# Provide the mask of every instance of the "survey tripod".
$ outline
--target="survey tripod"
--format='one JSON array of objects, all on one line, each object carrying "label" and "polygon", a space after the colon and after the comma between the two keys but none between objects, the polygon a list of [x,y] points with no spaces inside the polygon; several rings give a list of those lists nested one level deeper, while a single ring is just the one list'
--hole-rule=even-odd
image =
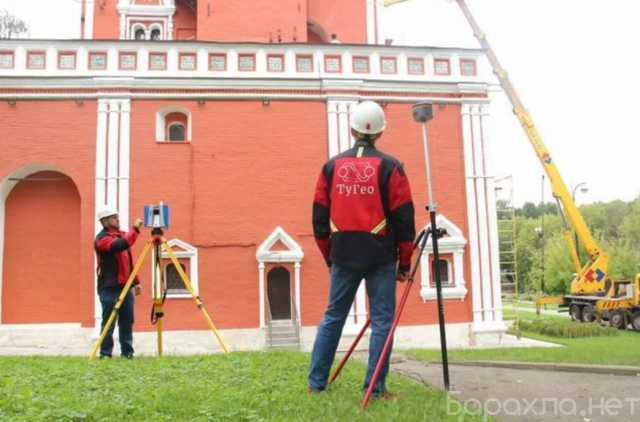
[{"label": "survey tripod", "polygon": [[152,253],[153,268],[152,277],[154,304],[152,311],[152,322],[156,324],[158,355],[163,356],[163,334],[162,330],[164,313],[163,309],[166,287],[161,266],[161,251],[165,252],[174,266],[185,287],[192,297],[198,309],[200,309],[210,329],[218,341],[225,353],[229,353],[229,349],[215,326],[202,301],[195,291],[189,278],[182,267],[164,236],[163,229],[155,227],[151,232],[151,238],[146,244],[141,254],[135,264],[133,270],[124,286],[115,306],[96,343],[90,356],[91,360],[95,359],[99,348],[115,322],[124,301],[132,286],[135,279],[148,255]]},{"label": "survey tripod", "polygon": [[[367,407],[386,361],[393,341],[393,337],[403,311],[418,268],[420,264],[429,236],[431,236],[434,261],[433,270],[436,286],[443,372],[443,383],[448,392],[450,385],[449,378],[448,357],[445,324],[444,304],[442,294],[442,286],[439,259],[438,239],[446,235],[446,230],[436,227],[436,215],[437,207],[434,197],[432,185],[431,160],[430,156],[428,122],[433,119],[433,105],[430,101],[416,103],[413,107],[413,116],[415,121],[422,124],[423,144],[424,148],[429,204],[426,208],[429,214],[430,222],[429,227],[421,231],[414,243],[413,250],[419,248],[419,253],[416,263],[411,271],[400,302],[392,325],[361,405],[363,409]],[[364,326],[352,345],[339,364],[330,381],[330,385],[336,379],[371,323],[371,318],[368,318]]]}]

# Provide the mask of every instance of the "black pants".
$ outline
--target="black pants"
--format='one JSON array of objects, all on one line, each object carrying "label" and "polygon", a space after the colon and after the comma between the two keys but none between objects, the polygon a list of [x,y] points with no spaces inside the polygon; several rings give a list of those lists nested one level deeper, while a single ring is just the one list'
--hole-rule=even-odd
[{"label": "black pants", "polygon": [[[134,321],[134,295],[131,289],[127,295],[121,307],[117,318],[119,333],[119,339],[122,357],[132,357],[134,352],[133,343],[132,329]],[[102,317],[101,330],[103,330],[113,310],[122,291],[122,287],[118,286],[116,287],[108,287],[100,289],[98,292],[102,308]],[[100,356],[106,356],[111,357],[113,348],[113,334],[115,323],[114,322],[101,345],[100,352]]]}]

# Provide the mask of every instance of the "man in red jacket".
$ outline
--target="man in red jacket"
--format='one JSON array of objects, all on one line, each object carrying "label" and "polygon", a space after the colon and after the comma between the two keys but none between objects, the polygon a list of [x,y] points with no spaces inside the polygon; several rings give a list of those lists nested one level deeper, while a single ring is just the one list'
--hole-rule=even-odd
[{"label": "man in red jacket", "polygon": [[[98,218],[104,228],[96,237],[94,246],[97,256],[98,293],[102,308],[102,319],[101,330],[105,326],[130,275],[133,267],[133,261],[130,249],[136,241],[143,223],[142,219],[137,219],[132,229],[126,233],[120,230],[119,220],[117,210],[108,207],[98,212]],[[121,353],[124,358],[132,359],[134,354],[132,331],[134,320],[134,293],[130,290],[120,309],[118,317],[119,338]],[[100,358],[112,358],[114,323],[101,345],[100,352]],[[137,278],[133,283],[135,295],[140,295],[141,287]]]},{"label": "man in red jacket", "polygon": [[[366,101],[357,106],[352,114],[351,129],[356,142],[353,148],[331,159],[324,165],[317,184],[313,208],[313,224],[316,241],[331,272],[331,282],[329,303],[315,340],[309,377],[309,392],[319,392],[325,390],[341,333],[361,280],[365,278],[372,322],[368,368],[363,388],[368,387],[393,321],[396,301],[396,280],[404,281],[408,278],[415,234],[414,208],[409,184],[402,165],[396,159],[377,150],[374,145],[386,127],[384,112],[377,103]],[[376,396],[390,397],[385,386],[389,357],[388,355],[374,391]]]}]

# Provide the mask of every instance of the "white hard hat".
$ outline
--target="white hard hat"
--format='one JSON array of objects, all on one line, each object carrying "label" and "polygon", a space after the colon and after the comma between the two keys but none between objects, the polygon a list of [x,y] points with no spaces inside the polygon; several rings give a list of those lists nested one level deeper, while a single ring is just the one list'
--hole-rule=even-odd
[{"label": "white hard hat", "polygon": [[117,215],[118,213],[117,209],[116,209],[112,207],[106,207],[101,209],[100,209],[97,214],[97,219],[100,220],[112,216]]},{"label": "white hard hat", "polygon": [[372,101],[364,101],[356,106],[351,115],[351,128],[360,133],[372,135],[378,134],[384,131],[386,127],[386,122],[383,109],[376,103]]}]

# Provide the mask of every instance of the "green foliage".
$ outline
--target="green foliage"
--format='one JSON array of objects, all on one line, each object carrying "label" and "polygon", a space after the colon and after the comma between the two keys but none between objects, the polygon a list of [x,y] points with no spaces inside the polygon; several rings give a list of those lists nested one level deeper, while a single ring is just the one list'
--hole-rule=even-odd
[{"label": "green foliage", "polygon": [[596,323],[584,323],[574,322],[568,319],[548,318],[538,318],[534,319],[519,320],[519,327],[522,331],[540,334],[552,337],[567,338],[595,337],[602,336],[612,336],[620,334],[618,330],[610,327],[604,327]]},{"label": "green foliage", "polygon": [[388,380],[389,388],[400,396],[396,402],[373,402],[367,412],[360,411],[365,366],[352,360],[329,392],[318,395],[309,395],[306,388],[310,355],[296,352],[250,353],[235,352],[227,356],[140,358],[131,361],[120,359],[90,362],[85,358],[0,358],[0,421],[256,421],[344,420],[357,421],[403,420],[410,421],[452,421],[460,420],[481,421],[482,417],[466,415],[448,416],[446,411],[449,398],[445,392],[435,390],[403,377],[391,375]]},{"label": "green foliage", "polygon": [[[568,293],[576,270],[570,255],[569,246],[563,235],[565,228],[554,204],[548,203],[541,206],[526,202],[522,208],[516,210],[516,245],[518,277],[522,293],[540,292],[543,275],[543,250],[544,252],[544,271],[545,293],[554,294]],[[640,198],[629,203],[614,201],[607,203],[598,203],[582,206],[580,210],[595,240],[611,258],[609,277],[613,279],[633,279],[640,270]],[[579,242],[581,263],[586,262],[587,254],[583,244]],[[507,239],[505,233],[501,233],[501,248],[511,239]],[[544,219],[544,235],[540,233]]]},{"label": "green foliage", "polygon": [[[536,347],[489,349],[474,350],[470,349],[451,350],[449,354],[450,361],[488,361],[558,363],[602,365],[619,365],[640,367],[640,355],[637,348],[640,333],[636,332],[608,329],[612,335],[604,335],[584,337],[554,337],[525,330],[539,320],[548,321],[542,324],[557,325],[572,324],[567,316],[553,316],[547,315],[540,317],[533,312],[520,311],[519,320],[522,336],[551,343],[561,347]],[[438,362],[440,358],[440,350],[408,350],[408,356],[429,362]],[[581,324],[586,327],[596,324]]]}]

